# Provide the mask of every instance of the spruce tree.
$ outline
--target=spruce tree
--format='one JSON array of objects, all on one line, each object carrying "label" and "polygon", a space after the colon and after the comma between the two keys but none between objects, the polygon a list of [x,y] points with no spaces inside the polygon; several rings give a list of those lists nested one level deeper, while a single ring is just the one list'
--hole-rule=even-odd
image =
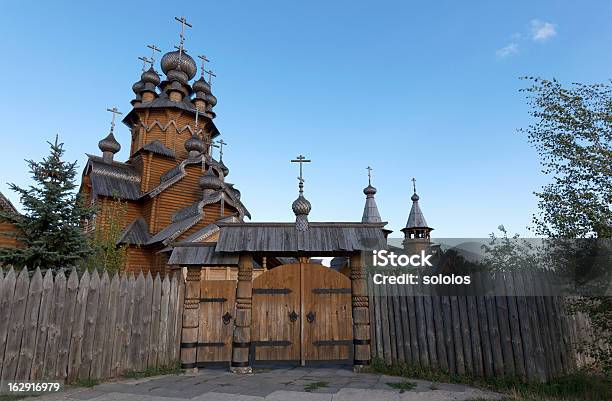
[{"label": "spruce tree", "polygon": [[39,162],[28,160],[27,161],[34,184],[25,189],[15,184],[9,184],[10,189],[18,193],[24,213],[17,215],[0,211],[0,218],[14,224],[17,229],[16,238],[23,246],[19,248],[0,248],[0,263],[32,269],[37,267],[54,269],[78,266],[92,251],[90,240],[82,228],[83,222],[93,217],[93,210],[85,206],[82,198],[76,191],[77,186],[75,182],[77,164],[61,160],[65,152],[63,145],[56,136],[54,143],[48,142],[51,154]]}]

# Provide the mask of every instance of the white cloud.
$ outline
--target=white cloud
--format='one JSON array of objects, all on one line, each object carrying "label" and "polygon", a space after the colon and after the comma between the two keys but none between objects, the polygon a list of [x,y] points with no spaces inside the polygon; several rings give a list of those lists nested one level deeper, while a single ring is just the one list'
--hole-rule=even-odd
[{"label": "white cloud", "polygon": [[553,24],[535,19],[531,21],[531,27],[532,39],[537,42],[544,42],[557,35],[556,26]]},{"label": "white cloud", "polygon": [[519,52],[519,48],[518,43],[514,42],[511,42],[511,43],[504,47],[496,51],[496,54],[498,58],[505,58],[512,55],[516,54]]}]

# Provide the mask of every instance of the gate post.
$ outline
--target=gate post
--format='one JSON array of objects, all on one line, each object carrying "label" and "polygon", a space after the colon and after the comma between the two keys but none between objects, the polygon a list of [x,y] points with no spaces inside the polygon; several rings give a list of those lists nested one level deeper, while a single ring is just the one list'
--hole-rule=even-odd
[{"label": "gate post", "polygon": [[180,354],[181,364],[181,368],[196,373],[198,369],[197,366],[197,350],[198,336],[199,316],[201,267],[187,267],[187,273],[185,290],[184,307],[182,325]]},{"label": "gate post", "polygon": [[249,355],[251,344],[252,295],[253,257],[249,254],[242,254],[239,256],[238,269],[238,280],[236,292],[236,305],[232,349],[232,359],[230,369],[231,373],[248,374],[252,373]]},{"label": "gate post", "polygon": [[366,366],[370,365],[371,357],[370,339],[371,337],[369,315],[369,301],[367,293],[367,288],[366,277],[360,253],[356,253],[351,255],[350,259],[352,298],[353,331],[354,363],[354,371],[361,371]]}]

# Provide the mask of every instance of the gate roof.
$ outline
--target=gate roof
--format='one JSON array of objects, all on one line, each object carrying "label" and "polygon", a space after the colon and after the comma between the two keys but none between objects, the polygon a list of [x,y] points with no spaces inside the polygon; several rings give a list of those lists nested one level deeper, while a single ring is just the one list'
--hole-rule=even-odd
[{"label": "gate roof", "polygon": [[369,251],[386,247],[385,222],[378,223],[314,222],[309,223],[309,229],[305,231],[299,231],[295,229],[295,223],[227,223],[219,224],[220,234],[215,250],[219,252],[269,252],[290,253],[295,252],[330,253],[343,253],[359,251]]}]

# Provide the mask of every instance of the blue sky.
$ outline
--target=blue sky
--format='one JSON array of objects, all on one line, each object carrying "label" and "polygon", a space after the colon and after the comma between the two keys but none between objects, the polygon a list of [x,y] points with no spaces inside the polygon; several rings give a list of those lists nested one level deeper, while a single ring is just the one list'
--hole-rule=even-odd
[{"label": "blue sky", "polygon": [[[411,178],[416,177],[422,208],[437,237],[484,237],[502,223],[511,232],[529,235],[527,228],[538,201],[532,193],[548,180],[540,174],[537,156],[517,129],[529,124],[528,107],[519,89],[525,85],[518,76],[538,75],[567,82],[601,82],[610,78],[612,31],[612,1],[361,2],[356,0],[293,2],[196,1],[190,2],[11,2],[3,5],[0,28],[2,92],[3,147],[0,160],[0,191],[17,202],[5,183],[29,184],[24,159],[39,159],[47,153],[46,143],[58,133],[67,146],[67,158],[85,164],[85,152],[98,153],[97,142],[108,133],[110,117],[105,108],[115,105],[128,113],[132,83],[139,78],[141,63],[136,57],[149,54],[146,44],[154,43],[166,53],[177,43],[179,28],[173,16],[186,15],[195,28],[187,31],[186,49],[193,55],[206,53],[217,76],[212,88],[218,100],[216,123],[228,145],[224,158],[231,170],[228,180],[236,184],[256,221],[293,221],[290,205],[297,195],[297,167],[288,162],[300,152],[314,160],[305,168],[307,197],[313,204],[310,221],[359,221],[363,209],[366,166],[371,165],[380,213],[398,235],[410,210]],[[129,131],[120,125],[117,136],[124,147],[118,159],[127,159]]]}]

